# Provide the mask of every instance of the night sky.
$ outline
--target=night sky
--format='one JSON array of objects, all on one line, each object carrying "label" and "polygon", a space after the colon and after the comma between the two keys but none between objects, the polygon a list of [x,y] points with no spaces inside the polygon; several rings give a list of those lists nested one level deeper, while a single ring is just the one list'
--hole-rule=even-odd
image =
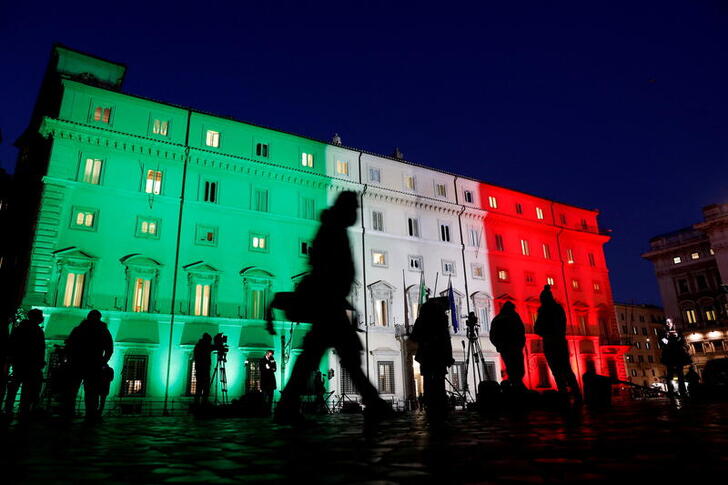
[{"label": "night sky", "polygon": [[0,51],[3,57],[0,81],[0,162],[11,171],[17,154],[12,144],[27,124],[54,41],[128,65],[124,91],[326,140],[338,131],[346,145],[388,155],[399,145],[406,159],[587,208],[599,208],[601,224],[614,232],[606,251],[616,301],[660,304],[652,265],[640,258],[650,237],[699,222],[703,205],[728,201],[728,3],[721,0],[695,1],[563,2],[477,2],[489,5],[477,7],[455,2],[393,6],[395,2],[343,3],[301,2],[231,2],[231,7],[208,1],[181,8],[177,2],[55,2],[42,9],[37,2],[1,2],[0,7]]}]

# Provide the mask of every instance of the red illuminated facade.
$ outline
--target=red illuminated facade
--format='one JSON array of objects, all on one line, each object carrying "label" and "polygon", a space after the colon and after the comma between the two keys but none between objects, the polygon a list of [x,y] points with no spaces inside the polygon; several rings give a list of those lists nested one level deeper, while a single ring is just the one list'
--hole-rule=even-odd
[{"label": "red illuminated facade", "polygon": [[527,341],[525,353],[526,365],[526,385],[533,390],[555,388],[542,348],[542,341],[533,331],[539,300],[539,295],[545,284],[551,284],[555,298],[563,305],[567,315],[567,337],[569,344],[572,368],[580,380],[587,369],[593,368],[599,373],[623,380],[627,378],[623,355],[630,347],[620,345],[603,245],[609,240],[609,236],[599,229],[597,221],[598,211],[583,209],[496,186],[481,184],[481,200],[488,213],[485,219],[485,229],[496,312],[507,300],[514,303],[526,327]]}]

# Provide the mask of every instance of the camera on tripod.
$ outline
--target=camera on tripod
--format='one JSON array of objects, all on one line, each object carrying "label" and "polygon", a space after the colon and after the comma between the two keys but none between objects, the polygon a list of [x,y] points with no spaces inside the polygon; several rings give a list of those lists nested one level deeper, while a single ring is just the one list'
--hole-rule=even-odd
[{"label": "camera on tripod", "polygon": [[225,360],[225,354],[229,351],[229,347],[227,343],[228,337],[222,333],[217,333],[213,338],[212,350],[218,352],[218,359]]},{"label": "camera on tripod", "polygon": [[478,322],[478,318],[476,317],[474,312],[470,312],[466,320],[467,338],[471,340],[477,339],[479,326]]}]

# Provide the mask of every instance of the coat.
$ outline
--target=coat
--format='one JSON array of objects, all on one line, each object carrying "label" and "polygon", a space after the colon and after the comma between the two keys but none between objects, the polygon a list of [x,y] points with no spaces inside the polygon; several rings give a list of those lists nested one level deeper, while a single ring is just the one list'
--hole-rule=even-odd
[{"label": "coat", "polygon": [[71,365],[76,368],[90,370],[100,370],[109,360],[113,352],[113,339],[105,323],[101,321],[85,320],[72,330],[67,340],[67,350]]},{"label": "coat", "polygon": [[9,337],[8,346],[8,360],[13,365],[14,371],[24,372],[25,371],[36,371],[42,369],[45,364],[45,338],[44,333],[40,326],[28,320],[22,320],[18,326],[13,329]]},{"label": "coat", "polygon": [[260,382],[261,391],[271,391],[277,388],[275,373],[277,369],[277,365],[275,360],[264,357],[259,360]]},{"label": "coat", "polygon": [[515,306],[511,303],[507,302],[499,314],[492,320],[490,332],[490,340],[499,352],[508,349],[522,349],[525,345],[526,341],[524,325],[519,315],[515,310]]},{"label": "coat", "polygon": [[442,372],[446,373],[446,368],[453,364],[452,350],[448,319],[446,313],[435,304],[428,302],[423,305],[419,316],[416,320],[409,338],[418,345],[414,359],[420,364],[423,373]]}]

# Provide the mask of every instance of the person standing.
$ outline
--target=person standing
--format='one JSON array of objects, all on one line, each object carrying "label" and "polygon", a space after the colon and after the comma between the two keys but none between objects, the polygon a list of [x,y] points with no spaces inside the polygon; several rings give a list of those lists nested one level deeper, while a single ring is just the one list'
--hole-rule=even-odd
[{"label": "person standing", "polygon": [[409,338],[417,344],[415,359],[420,365],[420,372],[423,377],[424,397],[424,404],[429,416],[441,415],[447,412],[448,402],[445,386],[445,377],[447,373],[447,368],[453,365],[453,360],[448,318],[445,309],[447,305],[447,299],[441,298],[433,298],[424,303],[416,320]]},{"label": "person standing", "polygon": [[277,370],[277,365],[274,357],[274,353],[272,350],[268,350],[263,358],[259,359],[260,383],[261,391],[264,399],[266,412],[270,414],[272,408],[273,396],[274,392],[277,387],[276,378],[275,374]]},{"label": "person standing", "polygon": [[661,339],[662,350],[661,361],[666,367],[666,377],[669,397],[674,397],[674,391],[673,380],[676,376],[678,380],[678,390],[680,397],[687,397],[687,392],[683,370],[684,366],[691,364],[692,361],[688,351],[686,341],[680,332],[678,332],[676,326],[671,318],[667,318],[664,333]]},{"label": "person standing", "polygon": [[523,350],[526,342],[524,325],[512,302],[507,301],[497,316],[491,321],[490,340],[500,354],[506,367],[508,381],[514,390],[526,390],[523,381],[525,371]]},{"label": "person standing", "polygon": [[72,395],[72,401],[75,401],[78,388],[82,380],[84,389],[85,416],[87,420],[91,421],[99,419],[102,408],[102,395],[104,387],[105,370],[113,353],[113,340],[105,322],[101,321],[102,315],[98,310],[91,310],[88,314],[86,319],[73,329],[67,340],[68,354],[74,380]]},{"label": "person standing", "polygon": [[43,330],[40,326],[44,319],[42,311],[38,309],[31,309],[27,314],[27,318],[20,322],[10,333],[8,344],[8,361],[12,368],[12,374],[8,386],[5,404],[5,410],[6,414],[12,414],[14,404],[18,389],[22,386],[19,409],[19,417],[28,417],[38,406],[43,377],[42,370],[45,365],[45,338]]},{"label": "person standing", "polygon": [[550,285],[546,285],[540,295],[541,304],[538,311],[534,329],[536,334],[542,337],[544,353],[560,393],[567,394],[570,390],[576,401],[581,402],[582,398],[578,382],[569,362],[569,351],[566,336],[566,315],[562,306],[556,302],[551,291]]},{"label": "person standing", "polygon": [[212,340],[212,336],[204,332],[202,336],[195,345],[193,351],[193,358],[195,369],[196,388],[194,400],[195,405],[206,404],[209,398],[211,373],[211,354],[213,350]]}]

